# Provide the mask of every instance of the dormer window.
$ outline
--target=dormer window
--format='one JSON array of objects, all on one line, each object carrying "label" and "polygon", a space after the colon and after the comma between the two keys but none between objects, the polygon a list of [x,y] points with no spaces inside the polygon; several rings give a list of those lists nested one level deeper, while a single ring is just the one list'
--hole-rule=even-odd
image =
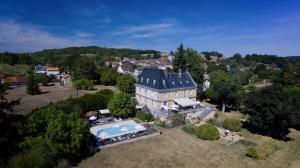
[{"label": "dormer window", "polygon": [[180,84],[182,84],[182,81],[180,81]]},{"label": "dormer window", "polygon": [[153,80],[153,85],[155,85],[156,81],[157,80]]},{"label": "dormer window", "polygon": [[172,84],[175,85],[175,83],[176,82],[172,81]]},{"label": "dormer window", "polygon": [[189,81],[186,81],[186,83],[189,83]]},{"label": "dormer window", "polygon": [[166,84],[165,80],[163,80],[163,84],[164,88],[166,88]]},{"label": "dormer window", "polygon": [[147,85],[149,82],[149,78],[147,78]]},{"label": "dormer window", "polygon": [[141,79],[141,82],[143,82],[143,76]]}]

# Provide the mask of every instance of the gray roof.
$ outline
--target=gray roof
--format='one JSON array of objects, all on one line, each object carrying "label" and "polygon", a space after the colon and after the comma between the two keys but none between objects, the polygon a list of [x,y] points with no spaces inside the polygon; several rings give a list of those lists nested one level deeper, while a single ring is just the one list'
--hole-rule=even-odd
[{"label": "gray roof", "polygon": [[171,73],[167,74],[162,70],[160,69],[144,68],[142,72],[138,77],[138,79],[137,84],[140,85],[151,88],[159,90],[174,89],[194,88],[198,86],[196,84],[188,72],[184,72],[180,74],[178,73]]}]

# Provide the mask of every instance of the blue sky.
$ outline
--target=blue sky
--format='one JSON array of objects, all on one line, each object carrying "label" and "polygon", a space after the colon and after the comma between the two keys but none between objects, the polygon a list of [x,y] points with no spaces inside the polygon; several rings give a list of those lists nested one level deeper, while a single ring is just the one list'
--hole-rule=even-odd
[{"label": "blue sky", "polygon": [[94,45],[106,47],[152,49],[163,51],[175,50],[181,41],[187,47],[193,48],[199,51],[210,51],[215,50],[223,53],[227,56],[231,56],[235,53],[247,54],[248,53],[275,54],[283,56],[292,55],[300,55],[300,0],[294,0],[189,0],[185,1],[175,0],[170,1],[164,0],[109,0],[105,1],[95,0],[54,0],[48,1],[26,0],[1,0],[0,5],[0,51],[29,52],[50,48],[59,48],[71,46],[81,46]]}]

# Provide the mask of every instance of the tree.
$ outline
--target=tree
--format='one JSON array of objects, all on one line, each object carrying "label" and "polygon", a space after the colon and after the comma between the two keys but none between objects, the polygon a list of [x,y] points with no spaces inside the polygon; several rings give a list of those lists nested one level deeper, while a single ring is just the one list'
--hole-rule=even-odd
[{"label": "tree", "polygon": [[82,79],[74,81],[73,83],[72,81],[73,88],[77,89],[78,90],[90,90],[94,89],[94,85],[93,82],[92,82],[89,80],[82,78]]},{"label": "tree", "polygon": [[241,105],[244,97],[245,92],[243,88],[240,84],[232,82],[230,79],[228,74],[223,71],[218,70],[218,71],[211,72],[209,76],[210,76],[211,86],[206,90],[206,94],[211,100],[221,104],[222,108],[222,112],[225,112],[226,104],[230,104],[238,109]]},{"label": "tree", "polygon": [[75,73],[74,75],[75,79],[79,79],[84,78],[91,80],[95,80],[97,77],[96,71],[96,67],[95,63],[92,59],[85,57],[79,57],[75,62]]},{"label": "tree", "polygon": [[101,69],[99,73],[101,78],[100,79],[102,84],[107,85],[116,85],[118,76],[119,76],[119,74],[115,69],[109,68],[104,68],[102,69]]},{"label": "tree", "polygon": [[242,63],[242,58],[241,54],[237,53],[235,54],[234,54],[232,58],[238,63]]},{"label": "tree", "polygon": [[285,93],[283,89],[279,86],[271,86],[260,90],[247,94],[245,101],[245,107],[244,111],[249,117],[246,125],[249,130],[265,135],[280,139],[285,139],[287,134],[289,133],[289,128],[299,128],[300,122],[299,118],[300,116],[299,110],[300,104],[300,97],[299,93],[294,95],[290,95]]},{"label": "tree", "polygon": [[190,48],[187,48],[186,51],[185,57],[187,64],[188,71],[189,71],[191,75],[195,82],[199,84],[203,82],[203,76],[204,70],[203,65],[202,67],[203,62],[196,51]]},{"label": "tree", "polygon": [[175,72],[179,72],[180,68],[183,71],[185,71],[187,66],[186,63],[186,59],[185,61],[184,55],[185,51],[182,42],[179,47],[177,49],[176,55],[174,60],[173,63],[173,67]]},{"label": "tree", "polygon": [[36,81],[37,79],[38,83],[40,83],[44,86],[48,86],[49,82],[51,82],[51,80],[50,76],[49,76],[45,74],[38,74],[34,75],[36,76]]},{"label": "tree", "polygon": [[113,115],[117,117],[121,117],[125,118],[133,115],[135,111],[135,104],[131,99],[129,94],[125,93],[120,93],[115,95],[114,95],[112,99],[110,101],[108,105],[108,108],[112,114]]},{"label": "tree", "polygon": [[128,74],[123,74],[125,75],[120,75],[117,79],[117,85],[120,90],[120,91],[129,93],[134,91],[135,87],[135,78]]},{"label": "tree", "polygon": [[30,95],[34,95],[39,94],[41,93],[41,89],[40,91],[38,81],[36,77],[32,71],[29,71],[28,74],[29,74],[27,88],[27,93]]}]

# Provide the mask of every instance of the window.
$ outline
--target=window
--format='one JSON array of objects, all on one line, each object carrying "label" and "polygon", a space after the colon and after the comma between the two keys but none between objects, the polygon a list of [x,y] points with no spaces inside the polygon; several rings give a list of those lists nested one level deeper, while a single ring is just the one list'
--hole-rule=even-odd
[{"label": "window", "polygon": [[193,92],[194,91],[190,90],[190,96],[192,96]]},{"label": "window", "polygon": [[164,98],[167,99],[168,98],[168,94],[166,93],[164,93]]},{"label": "window", "polygon": [[179,91],[176,92],[176,97],[180,96],[179,95]]},{"label": "window", "polygon": [[157,80],[153,80],[153,85],[155,85],[156,81]]},{"label": "window", "polygon": [[149,78],[147,78],[147,85],[149,82]]}]

